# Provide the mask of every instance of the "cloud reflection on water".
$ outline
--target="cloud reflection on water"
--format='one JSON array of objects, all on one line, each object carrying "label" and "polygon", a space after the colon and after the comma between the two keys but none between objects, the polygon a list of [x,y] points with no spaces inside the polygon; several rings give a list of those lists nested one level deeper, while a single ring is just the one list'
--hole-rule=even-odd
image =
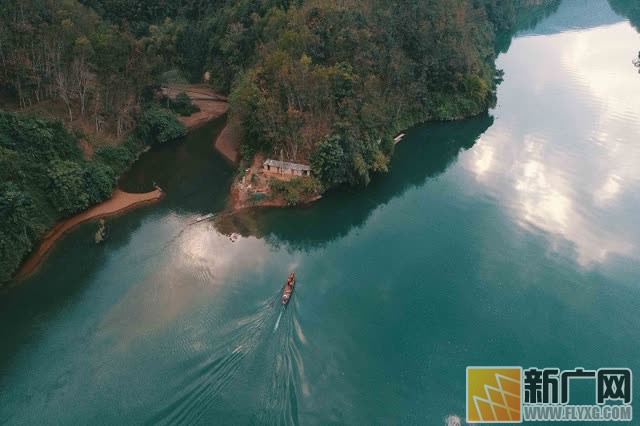
[{"label": "cloud reflection on water", "polygon": [[269,247],[265,242],[252,237],[239,239],[232,243],[229,237],[216,231],[212,223],[207,221],[186,227],[192,218],[177,217],[171,227],[177,230],[184,226],[185,231],[170,244],[167,249],[158,254],[159,259],[154,260],[155,267],[136,284],[132,285],[129,289],[104,317],[103,329],[117,330],[121,342],[127,342],[134,338],[163,329],[183,313],[187,312],[200,302],[210,301],[213,295],[221,299],[225,298],[224,292],[232,290],[228,284],[234,282],[233,277],[247,270],[259,271],[263,267],[269,252]]},{"label": "cloud reflection on water", "polygon": [[640,236],[638,228],[624,211],[628,211],[630,203],[637,204],[640,187],[640,147],[637,143],[640,132],[640,97],[633,95],[640,92],[640,79],[631,64],[632,53],[638,48],[638,35],[627,21],[613,25],[540,37],[535,36],[523,37],[513,41],[510,54],[499,58],[498,66],[508,71],[498,93],[499,105],[495,111],[496,122],[480,139],[472,152],[462,158],[464,167],[470,170],[478,182],[491,188],[513,213],[515,220],[526,228],[538,228],[549,234],[553,248],[559,250],[567,240],[574,245],[578,262],[583,265],[606,261],[610,255],[640,257],[637,243]]}]

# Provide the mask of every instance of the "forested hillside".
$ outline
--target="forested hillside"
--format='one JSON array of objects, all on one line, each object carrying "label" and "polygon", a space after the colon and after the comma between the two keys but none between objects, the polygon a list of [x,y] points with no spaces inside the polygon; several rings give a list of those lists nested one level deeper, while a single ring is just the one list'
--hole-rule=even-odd
[{"label": "forested hillside", "polygon": [[276,153],[283,152],[285,157],[295,161],[311,161],[314,171],[325,185],[368,183],[372,172],[385,171],[393,148],[392,137],[404,128],[429,119],[449,120],[476,114],[495,104],[495,78],[493,42],[494,31],[482,5],[456,0],[427,0],[395,2],[336,2],[308,1],[287,11],[276,10],[265,15],[263,27],[264,38],[255,63],[235,86],[231,96],[233,113],[243,124],[244,140],[251,148]]},{"label": "forested hillside", "polygon": [[79,147],[77,137],[68,131],[61,121],[52,121],[0,112],[0,231],[0,282],[8,280],[16,270],[25,255],[29,253],[42,234],[60,219],[79,212],[107,198],[111,195],[117,176],[129,167],[146,145],[166,142],[184,135],[186,129],[169,113],[155,107],[147,110],[141,118],[137,131],[126,138],[124,142],[116,146],[106,145],[96,150],[92,159],[87,159]]},{"label": "forested hillside", "polygon": [[12,94],[21,110],[43,101],[54,100],[64,105],[67,115],[64,119],[71,124],[79,119],[91,122],[94,132],[112,132],[117,136],[134,127],[142,102],[153,94],[144,92],[153,86],[158,69],[165,66],[156,52],[156,40],[149,38],[136,39],[131,33],[102,20],[96,13],[75,1],[7,0],[0,7],[0,58],[2,65],[0,76],[0,87],[5,94]]},{"label": "forested hillside", "polygon": [[[241,153],[246,161],[257,151],[310,165],[325,188],[344,183],[367,184],[373,172],[386,171],[393,148],[392,137],[402,129],[427,119],[450,120],[477,114],[494,105],[497,78],[495,37],[498,32],[512,30],[524,10],[533,5],[553,3],[558,0],[296,0],[5,0],[0,5],[0,104],[18,113],[0,113],[0,159],[2,178],[0,185],[0,280],[8,280],[35,242],[55,222],[109,196],[118,175],[130,165],[145,146],[181,137],[185,131],[172,114],[158,105],[158,89],[162,83],[201,82],[205,71],[211,75],[210,85],[230,96],[230,121],[240,126],[243,141]],[[109,139],[109,144],[96,143],[89,152],[80,150],[79,141]],[[58,119],[53,121],[20,114],[45,113]]]}]

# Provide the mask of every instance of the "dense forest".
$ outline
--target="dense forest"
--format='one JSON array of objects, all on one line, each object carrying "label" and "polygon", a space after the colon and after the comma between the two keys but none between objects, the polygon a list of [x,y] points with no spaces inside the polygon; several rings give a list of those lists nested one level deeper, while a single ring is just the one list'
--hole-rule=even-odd
[{"label": "dense forest", "polygon": [[[0,105],[13,112],[0,112],[0,158],[2,178],[0,182],[0,281],[8,280],[42,234],[56,222],[110,196],[116,180],[146,146],[181,137],[186,131],[159,99],[159,86],[168,83],[201,82],[205,72],[211,73],[210,85],[230,98],[230,122],[239,126],[242,136],[241,154],[247,162],[256,151],[312,165],[315,176],[326,188],[344,183],[367,184],[373,172],[386,171],[393,148],[392,137],[402,129],[426,120],[450,120],[477,114],[494,105],[499,72],[495,68],[496,34],[513,31],[524,12],[554,4],[559,0],[266,0],[4,0],[0,5]],[[172,106],[176,112],[190,113],[189,100],[180,98]],[[81,149],[89,141],[90,149]]]},{"label": "dense forest", "polygon": [[169,113],[154,106],[146,110],[140,119],[138,129],[117,145],[104,145],[96,150],[90,160],[86,158],[79,146],[77,136],[69,132],[61,120],[53,121],[19,115],[12,113],[0,112],[0,230],[0,282],[9,280],[26,254],[30,252],[37,240],[59,219],[76,213],[109,197],[115,185],[117,176],[129,167],[147,144],[162,143],[184,136],[185,128]]}]

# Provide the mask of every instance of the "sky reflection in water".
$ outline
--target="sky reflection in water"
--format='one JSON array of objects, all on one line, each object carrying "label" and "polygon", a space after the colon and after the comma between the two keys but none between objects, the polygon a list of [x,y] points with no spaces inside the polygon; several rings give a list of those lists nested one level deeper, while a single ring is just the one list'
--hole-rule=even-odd
[{"label": "sky reflection in water", "polygon": [[628,256],[637,258],[640,232],[636,218],[627,212],[640,209],[640,96],[640,78],[631,64],[634,50],[639,46],[639,36],[626,21],[578,32],[566,32],[545,36],[524,36],[513,41],[509,55],[502,55],[498,61],[498,67],[509,69],[498,92],[499,105],[494,112],[495,123],[478,141],[472,152],[462,158],[463,166],[472,172],[481,185],[493,192],[523,227],[536,227],[547,233],[558,250],[567,239],[574,247],[577,260],[583,265],[605,261],[610,256]]}]

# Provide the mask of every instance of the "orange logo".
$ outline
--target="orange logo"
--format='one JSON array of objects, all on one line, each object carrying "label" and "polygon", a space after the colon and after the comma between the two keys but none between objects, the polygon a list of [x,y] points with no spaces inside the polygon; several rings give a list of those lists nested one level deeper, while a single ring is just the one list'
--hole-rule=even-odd
[{"label": "orange logo", "polygon": [[500,423],[522,423],[522,406],[521,389],[522,367],[468,367],[466,372],[467,394],[467,422],[481,423],[485,422]]}]

